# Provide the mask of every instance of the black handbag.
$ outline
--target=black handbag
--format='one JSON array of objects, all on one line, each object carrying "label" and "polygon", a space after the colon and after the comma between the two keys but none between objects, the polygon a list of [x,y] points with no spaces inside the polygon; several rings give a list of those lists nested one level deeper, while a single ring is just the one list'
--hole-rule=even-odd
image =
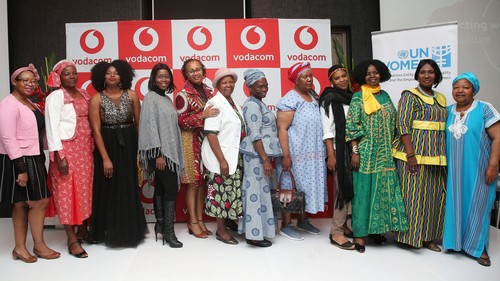
[{"label": "black handbag", "polygon": [[[305,204],[305,196],[304,192],[297,191],[294,177],[291,171],[287,172],[283,170],[280,175],[278,182],[278,186],[276,190],[271,190],[271,196],[273,208],[274,213],[275,212],[290,213],[301,214],[304,212]],[[280,201],[281,184],[283,175],[283,173],[289,173],[292,183],[292,194],[291,201],[284,206],[284,203]]]}]

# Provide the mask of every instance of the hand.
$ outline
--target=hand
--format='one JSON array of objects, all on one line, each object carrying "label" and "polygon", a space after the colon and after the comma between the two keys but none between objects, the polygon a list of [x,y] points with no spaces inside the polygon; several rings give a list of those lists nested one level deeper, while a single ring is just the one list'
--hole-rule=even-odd
[{"label": "hand", "polygon": [[59,156],[55,156],[58,168],[59,173],[62,175],[68,175],[69,173],[69,168],[68,163],[66,158],[62,159],[61,160]]},{"label": "hand", "polygon": [[352,170],[357,171],[359,170],[360,162],[360,158],[359,154],[353,154],[351,158],[351,162]]},{"label": "hand", "polygon": [[161,171],[163,171],[165,168],[166,164],[165,160],[163,156],[159,156],[161,157],[157,157],[155,161],[156,161],[156,168]]},{"label": "hand", "polygon": [[264,173],[265,176],[272,176],[273,172],[273,168],[271,163],[269,159],[267,157],[265,161],[263,161]]},{"label": "hand", "polygon": [[229,174],[229,167],[227,162],[224,158],[224,160],[220,162],[220,171],[221,175],[226,176],[230,175]]},{"label": "hand", "polygon": [[414,156],[407,159],[407,167],[408,171],[412,174],[416,174],[417,173],[419,169],[419,165],[418,164],[415,156]]},{"label": "hand", "polygon": [[337,164],[335,156],[331,156],[333,157],[328,157],[327,160],[327,167],[329,171],[335,172],[336,170],[336,166]]},{"label": "hand", "polygon": [[211,117],[217,117],[220,112],[218,108],[214,108],[214,105],[208,105],[201,116],[205,119]]},{"label": "hand", "polygon": [[16,182],[19,186],[24,187],[27,185],[28,177],[28,176],[27,172],[22,173],[18,174],[18,176],[16,180]]},{"label": "hand", "polygon": [[107,159],[108,160],[103,160],[103,168],[105,177],[110,178],[113,176],[113,162],[112,164],[111,160]]},{"label": "hand", "polygon": [[292,162],[291,157],[289,156],[283,156],[282,159],[282,167],[284,171],[289,171],[291,170]]},{"label": "hand", "polygon": [[485,180],[488,185],[492,183],[497,179],[498,173],[498,165],[493,166],[489,165],[486,170],[485,176]]}]

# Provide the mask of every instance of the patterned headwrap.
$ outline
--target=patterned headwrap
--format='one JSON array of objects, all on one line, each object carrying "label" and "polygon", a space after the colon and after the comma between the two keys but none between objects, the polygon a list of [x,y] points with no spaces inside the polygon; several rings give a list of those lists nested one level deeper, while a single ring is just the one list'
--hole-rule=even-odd
[{"label": "patterned headwrap", "polygon": [[64,68],[68,66],[74,66],[76,69],[76,66],[72,61],[68,60],[61,60],[54,66],[47,79],[47,85],[50,87],[55,88],[59,88],[61,87],[61,83],[60,76]]},{"label": "patterned headwrap", "polygon": [[477,78],[472,72],[465,72],[461,74],[454,79],[452,85],[454,85],[458,80],[465,79],[469,81],[472,85],[474,89],[474,96],[479,92],[480,88],[479,80]]},{"label": "patterned headwrap", "polygon": [[257,69],[249,69],[244,72],[244,79],[247,86],[247,87],[251,87],[254,83],[263,78],[266,78],[264,73],[261,71]]},{"label": "patterned headwrap", "polygon": [[328,71],[328,79],[330,80],[333,75],[338,71],[342,70],[346,72],[347,73],[346,69],[343,66],[339,65],[333,65]]},{"label": "patterned headwrap", "polygon": [[30,71],[34,74],[35,80],[39,80],[40,78],[40,77],[37,70],[34,66],[34,65],[30,63],[27,67],[21,67],[15,70],[12,74],[10,79],[13,86],[19,74],[25,71]]},{"label": "patterned headwrap", "polygon": [[300,74],[303,72],[311,69],[310,63],[308,62],[298,62],[290,67],[288,70],[288,79],[295,84]]}]

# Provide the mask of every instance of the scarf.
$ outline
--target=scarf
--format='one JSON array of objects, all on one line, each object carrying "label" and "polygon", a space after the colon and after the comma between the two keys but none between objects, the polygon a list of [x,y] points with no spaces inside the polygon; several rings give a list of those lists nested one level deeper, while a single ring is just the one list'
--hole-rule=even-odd
[{"label": "scarf", "polygon": [[178,123],[178,119],[177,112],[170,98],[166,96],[164,92],[158,93],[152,91],[147,94],[142,105],[139,128],[139,142],[138,144],[140,165],[148,178],[153,175],[154,167],[150,167],[148,163],[150,159],[153,159],[162,156],[166,159],[167,168],[171,171],[176,172],[178,176],[179,181],[184,164],[183,162],[181,132]]},{"label": "scarf", "polygon": [[338,183],[338,194],[335,200],[335,209],[342,209],[345,203],[351,201],[354,195],[351,165],[351,149],[349,144],[345,140],[346,123],[343,105],[350,105],[353,93],[349,91],[346,92],[334,87],[326,87],[320,97],[319,103],[324,109],[327,116],[331,116],[329,110],[331,105],[335,124],[335,141],[336,149],[337,169],[336,171]]},{"label": "scarf", "polygon": [[380,86],[375,86],[377,87],[366,85],[367,84],[361,86],[362,92],[362,96],[364,109],[367,115],[374,113],[380,109],[381,109],[381,107],[374,95],[374,93],[376,93],[380,92],[381,88]]}]

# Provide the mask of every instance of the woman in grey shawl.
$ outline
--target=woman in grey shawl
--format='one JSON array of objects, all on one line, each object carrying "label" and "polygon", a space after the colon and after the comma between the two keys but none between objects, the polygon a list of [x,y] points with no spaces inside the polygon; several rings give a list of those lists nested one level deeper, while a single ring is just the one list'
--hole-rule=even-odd
[{"label": "woman in grey shawl", "polygon": [[162,233],[163,243],[167,242],[172,248],[179,248],[184,245],[176,238],[174,231],[175,205],[179,186],[180,170],[183,165],[181,134],[178,124],[177,112],[171,100],[165,93],[172,92],[175,87],[171,70],[166,64],[158,63],[152,68],[148,86],[150,91],[145,97],[142,106],[139,129],[139,154],[141,166],[149,178],[154,178],[154,208],[156,220],[155,229],[155,238],[158,233]]}]

